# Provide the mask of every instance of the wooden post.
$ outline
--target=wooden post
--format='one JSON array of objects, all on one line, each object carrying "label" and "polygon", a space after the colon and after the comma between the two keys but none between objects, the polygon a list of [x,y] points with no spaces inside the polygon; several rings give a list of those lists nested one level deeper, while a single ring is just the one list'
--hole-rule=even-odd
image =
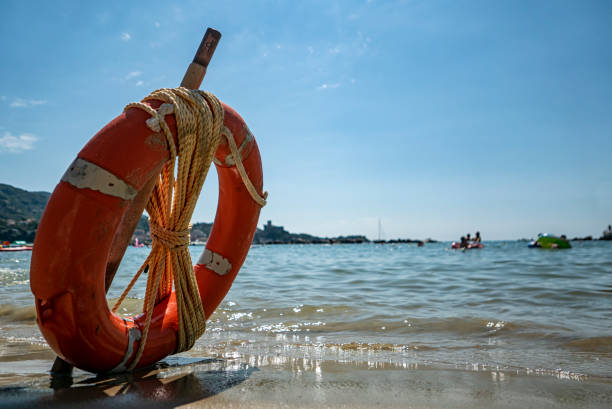
[{"label": "wooden post", "polygon": [[214,53],[221,36],[220,32],[212,28],[208,28],[201,42],[192,62],[189,66],[180,85],[182,87],[193,89],[198,89],[206,73],[207,68]]},{"label": "wooden post", "polygon": [[[158,177],[157,175],[150,179],[133,200],[126,211],[112,244],[105,275],[105,287],[108,291],[121,261],[154,187]],[[191,89],[199,89],[221,36],[221,32],[209,27],[206,32],[185,74],[180,86]],[[58,356],[55,361],[51,370],[52,376],[70,376],[74,367]]]}]

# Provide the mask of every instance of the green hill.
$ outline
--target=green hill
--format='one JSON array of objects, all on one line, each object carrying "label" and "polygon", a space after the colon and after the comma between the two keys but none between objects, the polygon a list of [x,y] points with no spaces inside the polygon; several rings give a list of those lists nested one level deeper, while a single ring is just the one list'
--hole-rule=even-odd
[{"label": "green hill", "polygon": [[48,192],[31,192],[5,184],[0,184],[0,241],[10,241],[23,240],[32,242],[40,219],[50,195]]}]

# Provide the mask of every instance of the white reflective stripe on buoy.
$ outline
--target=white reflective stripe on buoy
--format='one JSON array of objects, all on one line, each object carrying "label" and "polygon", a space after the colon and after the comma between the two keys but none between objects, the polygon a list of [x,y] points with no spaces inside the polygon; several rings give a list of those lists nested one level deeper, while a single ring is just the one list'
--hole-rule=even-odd
[{"label": "white reflective stripe on buoy", "polygon": [[[125,372],[127,369],[127,364],[129,360],[132,356],[134,352],[134,344],[141,339],[142,335],[141,331],[136,327],[131,327],[128,331],[128,343],[124,357],[121,363],[120,363],[108,372],[112,373],[116,373]],[[123,320],[126,322],[126,319]],[[132,322],[134,321],[128,320]]]},{"label": "white reflective stripe on buoy", "polygon": [[118,197],[125,200],[130,200],[134,198],[138,192],[132,187],[122,180],[110,172],[86,160],[77,157],[64,174],[61,180],[81,189],[85,188],[98,191],[108,195]]},{"label": "white reflective stripe on buoy", "polygon": [[203,265],[210,270],[221,276],[225,275],[230,271],[232,266],[228,259],[225,258],[221,255],[213,252],[206,248],[201,255],[199,259],[197,264]]}]

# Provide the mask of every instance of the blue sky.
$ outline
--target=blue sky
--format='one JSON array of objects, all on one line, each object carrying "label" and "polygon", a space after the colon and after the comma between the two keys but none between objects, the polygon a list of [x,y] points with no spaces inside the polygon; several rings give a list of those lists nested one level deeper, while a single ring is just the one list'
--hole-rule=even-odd
[{"label": "blue sky", "polygon": [[[612,218],[612,3],[604,1],[362,1],[248,1],[46,2],[4,1],[0,41],[2,52],[0,84],[0,182],[31,190],[51,191],[83,145],[130,102],[139,100],[155,89],[177,86],[208,25],[224,34],[202,86],[236,109],[245,119],[258,140],[263,159],[265,188],[270,192],[269,203],[262,211],[260,225],[269,219],[291,231],[326,236],[363,234],[376,239],[380,219],[384,237],[453,239],[479,229],[486,240],[532,237],[541,232],[573,235],[599,235]],[[192,221],[212,221],[217,199],[216,175],[211,171]]]}]

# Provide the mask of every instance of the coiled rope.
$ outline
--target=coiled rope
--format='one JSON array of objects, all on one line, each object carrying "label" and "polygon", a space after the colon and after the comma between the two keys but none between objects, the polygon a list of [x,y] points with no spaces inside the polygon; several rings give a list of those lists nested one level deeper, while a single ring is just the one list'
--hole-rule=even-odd
[{"label": "coiled rope", "polygon": [[[170,159],[164,165],[146,207],[149,217],[152,250],[113,308],[116,311],[144,270],[148,275],[146,293],[143,305],[143,312],[146,316],[144,328],[138,350],[127,370],[132,370],[139,362],[145,346],[154,307],[158,302],[170,295],[174,283],[178,312],[178,328],[176,353],[190,349],[205,330],[206,319],[195,276],[188,247],[190,242],[190,220],[215,153],[223,135],[227,137],[229,146],[244,184],[254,200],[261,206],[265,205],[267,192],[261,197],[250,181],[242,164],[233,136],[223,134],[223,108],[219,100],[211,93],[179,87],[174,89],[162,89],[155,91],[141,101],[129,104],[123,109],[138,108],[152,116],[146,121],[148,127],[157,132],[164,132],[170,152]],[[164,116],[174,112],[177,126],[177,146]],[[157,111],[143,102],[153,100],[165,101]]]}]

